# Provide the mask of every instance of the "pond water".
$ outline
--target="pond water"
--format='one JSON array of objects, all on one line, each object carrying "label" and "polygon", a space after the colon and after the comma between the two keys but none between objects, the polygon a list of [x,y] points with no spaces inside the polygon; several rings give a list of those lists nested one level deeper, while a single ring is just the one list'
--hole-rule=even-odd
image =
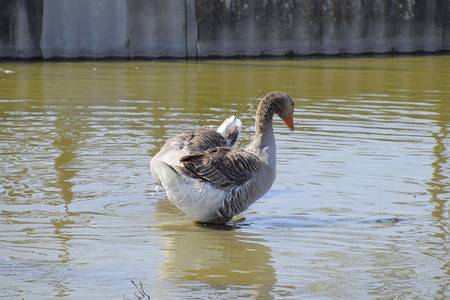
[{"label": "pond water", "polygon": [[[126,299],[144,298],[130,280],[153,299],[290,299],[309,298],[332,299],[442,299],[450,297],[449,281],[450,119],[450,55],[430,56],[373,57],[289,60],[269,60],[78,62],[4,62],[0,64],[0,255],[0,297],[11,299],[97,298]],[[218,227],[194,224],[171,204],[162,190],[157,188],[148,168],[150,159],[169,137],[191,128],[207,125],[216,126],[233,113],[243,119],[244,129],[238,147],[243,149],[253,137],[255,109],[263,94],[277,90],[287,92],[296,103],[295,132],[291,132],[279,118],[274,118],[277,146],[277,178],[271,190],[241,215],[245,220],[236,226]]]}]

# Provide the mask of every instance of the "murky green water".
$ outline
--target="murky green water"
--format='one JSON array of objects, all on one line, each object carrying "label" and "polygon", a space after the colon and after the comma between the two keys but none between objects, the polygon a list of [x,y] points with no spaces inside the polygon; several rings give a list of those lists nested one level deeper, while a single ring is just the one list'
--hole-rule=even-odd
[{"label": "murky green water", "polygon": [[[135,299],[137,291],[130,280],[140,283],[152,299],[292,299],[309,298],[334,299],[443,299],[449,296],[449,258],[450,142],[448,134],[450,123],[450,56],[422,56],[418,57],[244,61],[166,62],[0,63],[0,296],[10,299],[83,298]],[[279,119],[275,121],[278,152],[278,176],[272,190],[242,215],[247,219],[241,226],[222,230],[195,225],[168,202],[164,192],[156,189],[148,167],[149,159],[169,137],[189,128],[206,125],[218,126],[231,113],[243,117],[244,133],[239,146],[244,147],[252,137],[256,99],[273,90],[285,90],[296,102],[296,131],[291,133]]]}]

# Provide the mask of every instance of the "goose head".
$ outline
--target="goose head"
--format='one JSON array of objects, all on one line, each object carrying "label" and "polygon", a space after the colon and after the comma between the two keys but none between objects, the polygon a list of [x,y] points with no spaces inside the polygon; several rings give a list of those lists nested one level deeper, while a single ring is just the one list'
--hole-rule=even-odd
[{"label": "goose head", "polygon": [[294,103],[292,99],[286,94],[282,92],[271,92],[264,97],[261,101],[258,107],[256,119],[256,124],[260,123],[262,128],[266,127],[267,123],[272,122],[272,117],[275,112],[285,123],[292,132],[294,129],[293,113],[294,111]]}]

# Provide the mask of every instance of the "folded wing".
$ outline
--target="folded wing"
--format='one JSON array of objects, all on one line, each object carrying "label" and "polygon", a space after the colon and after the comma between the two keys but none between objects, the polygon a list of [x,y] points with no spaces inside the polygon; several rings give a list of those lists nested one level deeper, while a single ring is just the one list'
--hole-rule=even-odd
[{"label": "folded wing", "polygon": [[242,185],[251,180],[260,169],[262,164],[259,158],[254,154],[240,150],[232,149],[224,147],[219,147],[208,150],[194,153],[190,155],[184,156],[179,160],[184,167],[184,172],[191,177],[198,178],[211,183],[217,187],[224,190],[231,190],[233,187]]}]

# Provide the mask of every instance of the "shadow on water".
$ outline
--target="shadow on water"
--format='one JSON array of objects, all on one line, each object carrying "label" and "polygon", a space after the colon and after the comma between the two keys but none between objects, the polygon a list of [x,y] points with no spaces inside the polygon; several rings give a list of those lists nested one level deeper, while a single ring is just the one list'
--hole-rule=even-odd
[{"label": "shadow on water", "polygon": [[391,218],[383,218],[371,220],[334,219],[312,218],[285,216],[274,216],[272,217],[253,217],[246,219],[245,218],[238,220],[240,222],[230,222],[226,225],[212,224],[206,224],[198,223],[197,226],[214,230],[234,230],[246,227],[251,227],[271,229],[303,228],[316,227],[344,224],[375,224],[394,225],[400,222],[405,222],[409,220],[395,217]]}]

